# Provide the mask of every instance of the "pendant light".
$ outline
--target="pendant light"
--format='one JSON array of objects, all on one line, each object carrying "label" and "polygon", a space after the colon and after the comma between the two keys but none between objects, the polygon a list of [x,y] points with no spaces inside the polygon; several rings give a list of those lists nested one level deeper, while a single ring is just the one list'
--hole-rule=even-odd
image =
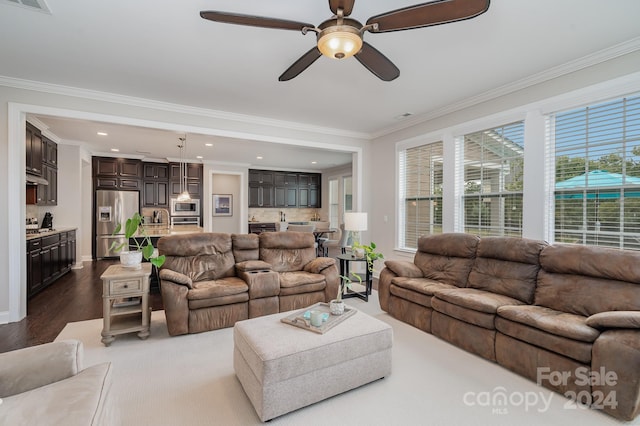
[{"label": "pendant light", "polygon": [[180,149],[180,194],[177,198],[178,201],[189,201],[191,198],[188,192],[187,187],[187,164],[185,161],[185,154],[187,137],[185,133],[184,137],[179,138],[180,142],[178,146]]}]

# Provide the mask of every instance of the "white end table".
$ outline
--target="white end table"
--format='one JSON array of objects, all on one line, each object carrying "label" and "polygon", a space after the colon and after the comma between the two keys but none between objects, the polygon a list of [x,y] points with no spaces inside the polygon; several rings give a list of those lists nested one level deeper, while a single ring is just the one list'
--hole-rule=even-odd
[{"label": "white end table", "polygon": [[139,339],[146,339],[150,333],[149,287],[151,270],[151,263],[142,263],[138,269],[127,268],[119,264],[109,266],[101,276],[103,283],[103,318],[102,343],[108,347],[115,339],[115,335],[134,332],[138,332]]}]

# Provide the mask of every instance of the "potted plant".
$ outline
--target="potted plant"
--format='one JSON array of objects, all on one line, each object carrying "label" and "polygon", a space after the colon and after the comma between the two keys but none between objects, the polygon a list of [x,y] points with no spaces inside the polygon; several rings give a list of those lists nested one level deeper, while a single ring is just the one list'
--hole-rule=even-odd
[{"label": "potted plant", "polygon": [[383,254],[375,251],[377,246],[373,241],[368,245],[364,245],[357,242],[354,242],[352,246],[352,250],[359,251],[363,253],[359,258],[365,257],[367,262],[367,266],[370,273],[374,273],[374,262],[379,259],[384,259]]},{"label": "potted plant", "polygon": [[[351,288],[353,281],[351,277],[340,275],[341,280],[339,285],[336,299],[331,300],[329,304],[331,314],[336,315],[343,315],[345,307],[342,298],[344,293],[346,289]],[[349,274],[357,278],[360,284],[362,283],[362,279],[359,275],[354,272],[352,272]]]},{"label": "potted plant", "polygon": [[[139,267],[143,257],[157,267],[161,267],[165,261],[165,255],[158,256],[152,242],[145,229],[142,216],[137,212],[131,217],[125,221],[125,237],[128,241],[121,243],[113,242],[110,249],[117,252],[121,251],[120,258],[122,265],[129,267]],[[118,223],[112,235],[120,234],[122,227],[122,223]],[[129,244],[132,240],[135,244]],[[123,250],[126,246],[129,250]]]}]

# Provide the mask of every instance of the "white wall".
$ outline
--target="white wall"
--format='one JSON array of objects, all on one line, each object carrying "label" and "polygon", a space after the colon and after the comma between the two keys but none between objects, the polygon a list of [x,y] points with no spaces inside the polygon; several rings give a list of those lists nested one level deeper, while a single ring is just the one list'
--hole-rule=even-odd
[{"label": "white wall", "polygon": [[[212,224],[211,228],[212,232],[237,233],[241,233],[241,219],[245,217],[240,215],[241,196],[240,192],[241,188],[241,175],[234,174],[212,173],[212,191],[205,197],[207,202],[211,204],[211,216]],[[212,194],[229,194],[233,196],[232,212],[232,216],[213,216],[213,205]]]}]

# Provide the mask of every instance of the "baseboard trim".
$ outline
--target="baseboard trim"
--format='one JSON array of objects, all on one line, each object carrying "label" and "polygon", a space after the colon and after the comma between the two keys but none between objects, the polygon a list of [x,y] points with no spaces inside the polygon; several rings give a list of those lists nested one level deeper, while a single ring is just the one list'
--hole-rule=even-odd
[{"label": "baseboard trim", "polygon": [[0,312],[0,324],[5,324],[9,323],[10,315],[11,314],[7,311],[4,311]]}]

